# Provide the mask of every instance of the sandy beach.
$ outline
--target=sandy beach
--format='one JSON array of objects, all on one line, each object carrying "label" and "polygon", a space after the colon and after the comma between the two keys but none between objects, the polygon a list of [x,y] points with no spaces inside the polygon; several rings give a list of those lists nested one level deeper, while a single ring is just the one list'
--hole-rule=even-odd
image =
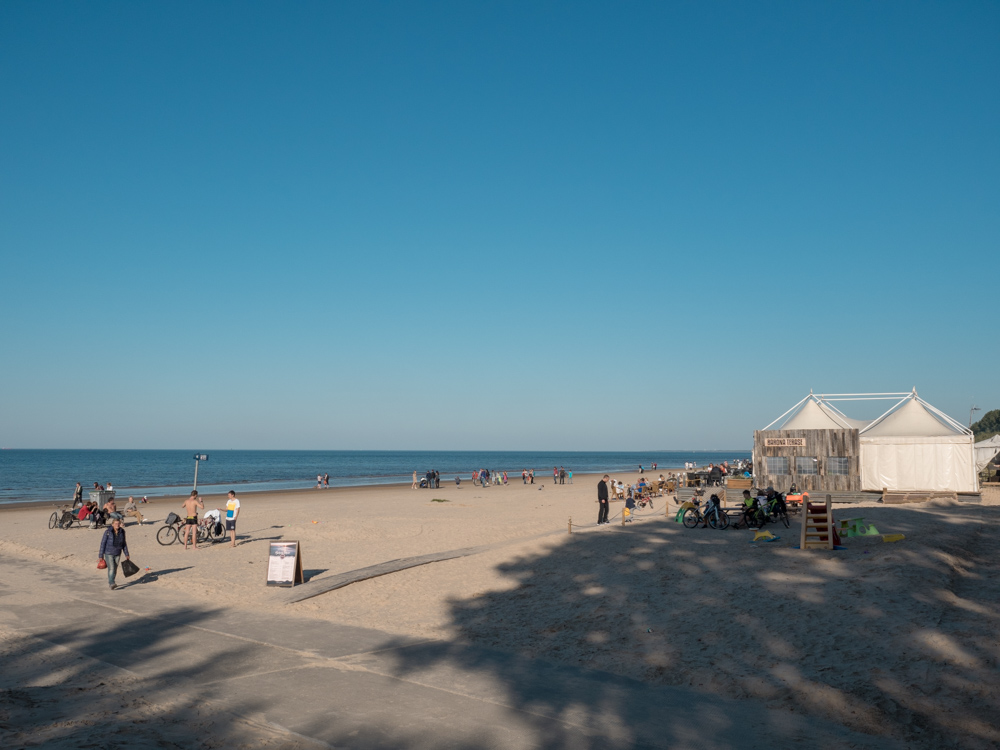
[{"label": "sandy beach", "polygon": [[[152,523],[126,525],[132,557],[144,571],[138,582],[99,594],[111,606],[128,609],[132,591],[146,588],[202,606],[276,619],[289,615],[431,642],[489,648],[548,663],[598,670],[657,688],[670,686],[786,712],[867,737],[873,746],[993,748],[1000,742],[1000,637],[1000,541],[1000,491],[986,489],[982,504],[942,503],[886,507],[876,503],[836,507],[837,517],[862,517],[883,533],[905,533],[904,541],[883,544],[879,538],[846,538],[843,551],[798,551],[798,515],[777,542],[751,544],[752,531],[685,529],[660,497],[652,511],[640,511],[631,524],[620,525],[621,503],[612,504],[612,525],[597,528],[596,477],[586,476],[562,486],[536,479],[536,485],[480,488],[465,482],[432,490],[377,487],[259,494],[243,496],[236,549],[223,542],[193,550],[158,545],[154,535],[179,499],[162,499],[141,507]],[[48,530],[49,505],[0,510],[0,552],[4,558],[38,562],[101,582],[106,574],[94,567],[101,533],[85,528]],[[284,603],[288,591],[264,586],[267,541],[299,540],[308,586],[345,572],[396,559],[486,545],[488,550],[363,581],[293,604]],[[235,722],[224,729],[249,747],[291,746],[301,741],[266,726]],[[7,612],[0,620],[5,660],[18,656],[30,634]],[[4,745],[30,742],[9,719],[16,710],[9,692],[0,737]],[[68,690],[58,677],[60,655],[42,649],[32,658],[54,660],[46,688]],[[8,581],[18,603],[44,602],[49,594]],[[80,739],[81,725],[61,735],[35,713],[35,735]],[[15,670],[1,678],[6,691],[28,688]],[[101,691],[135,692],[118,677],[104,681]],[[224,507],[223,496],[205,497],[206,508]],[[506,677],[500,669],[492,677],[503,686]]]}]

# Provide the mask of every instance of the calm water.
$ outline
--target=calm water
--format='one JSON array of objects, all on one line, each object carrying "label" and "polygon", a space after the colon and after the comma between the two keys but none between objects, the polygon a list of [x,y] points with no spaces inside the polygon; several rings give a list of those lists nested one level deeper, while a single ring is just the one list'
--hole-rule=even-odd
[{"label": "calm water", "polygon": [[[332,451],[207,451],[210,459],[199,464],[198,489],[207,493],[224,492],[231,488],[241,492],[315,487],[315,475],[329,473],[331,486],[351,486],[410,482],[414,469],[421,475],[432,468],[440,471],[443,481],[453,481],[456,474],[468,481],[473,469],[505,470],[518,481],[522,468],[535,469],[536,481],[551,477],[552,466],[563,466],[577,473],[635,470],[641,463],[647,470],[654,461],[661,469],[680,468],[690,460],[702,465],[751,456],[748,451],[698,452],[618,452]],[[154,496],[190,491],[194,472],[193,451],[155,450],[0,450],[0,502],[70,500],[76,481],[82,482],[85,492],[96,483],[112,483],[120,496],[131,494]]]}]

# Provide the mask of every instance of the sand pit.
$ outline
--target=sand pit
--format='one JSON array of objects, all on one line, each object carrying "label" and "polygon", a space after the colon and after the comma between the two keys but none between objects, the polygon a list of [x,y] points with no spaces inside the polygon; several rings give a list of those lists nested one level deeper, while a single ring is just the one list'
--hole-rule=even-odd
[{"label": "sand pit", "polygon": [[[750,700],[914,747],[995,748],[1000,741],[1000,676],[999,493],[986,492],[982,505],[943,503],[887,507],[876,504],[834,508],[837,516],[862,516],[884,533],[903,533],[906,540],[889,545],[875,538],[846,538],[843,551],[797,551],[798,516],[790,529],[768,527],[783,538],[776,543],[750,544],[750,531],[686,529],[664,513],[663,499],[629,525],[591,526],[566,535],[567,517],[582,526],[596,521],[595,477],[576,477],[576,484],[495,487],[381,488],[312,491],[244,497],[237,548],[219,544],[192,551],[157,545],[153,535],[177,500],[146,505],[156,524],[127,527],[133,560],[147,568],[146,583],[213,607],[306,617],[424,639],[487,647],[553,662],[602,670],[657,686],[680,686],[737,700]],[[317,580],[390,560],[474,546],[491,546],[486,551],[362,581],[296,604],[284,604],[283,592],[263,585],[267,540],[299,540],[307,577]],[[88,529],[48,530],[47,507],[4,510],[0,552],[102,576],[94,567],[100,533]],[[106,594],[120,607],[130,594],[127,588]],[[509,676],[496,666],[494,676],[502,685]],[[207,499],[207,507],[223,506],[222,497]],[[7,639],[7,654],[17,650],[17,640]]]}]

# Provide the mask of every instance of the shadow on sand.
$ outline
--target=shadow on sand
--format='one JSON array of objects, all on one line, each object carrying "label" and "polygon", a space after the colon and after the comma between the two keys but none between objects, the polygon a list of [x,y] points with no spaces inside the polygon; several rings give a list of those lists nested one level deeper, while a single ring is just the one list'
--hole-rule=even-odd
[{"label": "shadow on sand", "polygon": [[[687,529],[662,517],[568,536],[551,551],[516,560],[498,568],[516,587],[451,603],[452,626],[459,636],[455,644],[431,644],[401,649],[394,669],[403,677],[447,662],[490,675],[506,687],[509,701],[525,711],[567,716],[579,709],[578,693],[532,679],[532,658],[606,670],[653,686],[677,686],[734,699],[754,699],[801,716],[820,718],[877,738],[902,740],[908,748],[996,748],[1000,742],[1000,579],[1000,507],[867,508],[857,513],[887,532],[907,534],[908,543],[884,544],[878,539],[849,539],[843,552],[798,551],[799,516],[789,529],[770,527],[784,538],[780,544],[749,544],[752,532]],[[622,704],[613,679],[604,693],[591,696],[590,706],[629,725],[657,705],[648,703]],[[514,649],[521,659],[486,652],[468,645]],[[563,737],[548,735],[543,746],[567,746]],[[773,735],[773,747],[789,738]]]}]

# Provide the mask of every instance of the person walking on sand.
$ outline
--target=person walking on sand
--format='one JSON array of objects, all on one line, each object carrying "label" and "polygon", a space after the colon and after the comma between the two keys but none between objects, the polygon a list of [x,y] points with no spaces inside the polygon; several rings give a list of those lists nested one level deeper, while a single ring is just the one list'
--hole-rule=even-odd
[{"label": "person walking on sand", "polygon": [[529,484],[533,485],[534,483],[534,470],[532,469],[530,470],[529,471]]},{"label": "person walking on sand", "polygon": [[323,482],[324,488],[329,488],[329,475],[328,473],[324,473],[323,478]]},{"label": "person walking on sand", "polygon": [[81,483],[77,482],[74,492],[73,499],[73,503],[72,507],[75,509],[83,504],[82,494],[83,492]]},{"label": "person walking on sand", "polygon": [[609,509],[609,498],[608,485],[609,475],[605,474],[599,482],[597,489],[599,508],[599,512],[598,525],[609,523],[608,519]]},{"label": "person walking on sand", "polygon": [[412,476],[412,480],[411,489],[418,489],[418,483],[417,474],[416,470],[414,470]]},{"label": "person walking on sand", "polygon": [[129,553],[127,545],[125,531],[119,518],[115,518],[112,522],[110,527],[106,529],[102,538],[99,550],[99,558],[105,561],[107,568],[109,587],[113,590],[117,588],[115,581],[121,555],[124,554],[125,560],[129,560]]},{"label": "person walking on sand", "polygon": [[193,549],[197,549],[197,541],[198,509],[204,509],[204,504],[198,494],[197,490],[192,490],[191,495],[181,504],[185,511],[185,520],[183,531],[185,539],[184,546],[186,551],[188,548],[188,539],[191,539]]},{"label": "person walking on sand", "polygon": [[235,537],[236,522],[239,514],[241,505],[240,501],[236,496],[235,491],[230,490],[228,493],[228,499],[226,509],[226,529],[230,534],[232,548],[236,546]]},{"label": "person walking on sand", "polygon": [[522,483],[526,485],[527,483],[527,470],[523,468],[522,473]]},{"label": "person walking on sand", "polygon": [[553,483],[556,484],[558,483],[558,469],[557,467],[553,467]]}]

